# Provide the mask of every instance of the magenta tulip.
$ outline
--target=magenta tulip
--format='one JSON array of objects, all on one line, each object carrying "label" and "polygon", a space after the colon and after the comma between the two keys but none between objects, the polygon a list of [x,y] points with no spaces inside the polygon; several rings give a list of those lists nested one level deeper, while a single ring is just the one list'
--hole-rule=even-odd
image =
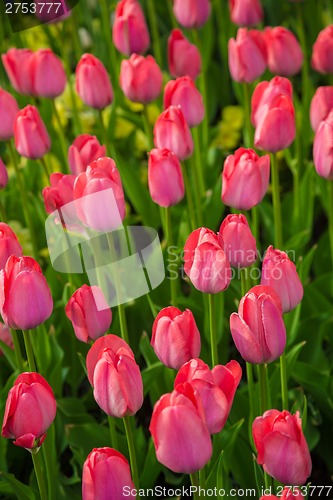
[{"label": "magenta tulip", "polygon": [[117,5],[115,13],[114,23],[112,32],[113,42],[116,48],[124,55],[129,56],[133,53],[141,54],[146,52],[150,44],[150,37],[145,18],[140,3],[136,0],[120,0]]},{"label": "magenta tulip", "polygon": [[19,242],[17,237],[12,229],[6,224],[0,221],[0,270],[4,269],[8,258],[12,255],[16,255],[18,257],[22,256],[22,248]]},{"label": "magenta tulip", "polygon": [[12,48],[2,55],[2,61],[8,77],[12,86],[18,92],[25,95],[34,95],[33,88],[31,66],[30,62],[33,54],[32,50],[26,48],[22,49]]},{"label": "magenta tulip", "polygon": [[66,85],[66,74],[61,60],[49,49],[40,49],[31,55],[30,64],[30,69],[32,76],[32,84],[33,94],[40,97],[50,98],[54,98],[62,94]]},{"label": "magenta tulip", "polygon": [[51,145],[50,138],[44,123],[41,118],[38,109],[34,106],[29,105],[19,111],[16,117],[14,125],[14,132],[15,146],[19,154],[30,159],[37,159],[43,157],[50,149]]},{"label": "magenta tulip", "polygon": [[131,101],[146,104],[157,99],[161,92],[162,88],[163,78],[161,70],[154,58],[150,55],[146,57],[136,54],[132,54],[128,60],[124,59],[121,64],[120,75],[120,86],[123,91],[125,96]]},{"label": "magenta tulip", "polygon": [[72,174],[77,175],[85,171],[88,165],[101,157],[104,157],[106,152],[106,146],[100,144],[96,136],[94,136],[87,134],[84,134],[77,136],[68,150],[68,161]]},{"label": "magenta tulip", "polygon": [[269,70],[273,73],[283,76],[291,76],[297,74],[300,70],[302,66],[304,57],[299,42],[293,33],[285,27],[279,26],[272,28],[266,26],[264,34],[267,50],[267,62]]},{"label": "magenta tulip", "polygon": [[187,38],[183,35],[182,31],[178,29],[173,29],[168,39],[168,63],[171,76],[176,77],[186,76],[187,75],[194,80],[195,80],[201,71],[201,55],[196,45],[190,43]]},{"label": "magenta tulip", "polygon": [[317,71],[324,74],[333,74],[333,25],[328,26],[320,32],[313,46],[313,49],[311,63],[312,67]]},{"label": "magenta tulip", "polygon": [[230,37],[228,44],[228,56],[229,68],[232,79],[237,82],[250,83],[260,77],[265,71],[267,64],[267,52],[264,38],[261,32],[257,30],[248,30],[245,28],[238,28],[236,39]]},{"label": "magenta tulip", "polygon": [[161,114],[155,123],[154,130],[154,143],[156,148],[161,149],[168,149],[174,153],[181,161],[191,156],[194,148],[192,136],[184,115],[180,107],[175,106],[171,106],[161,113]]},{"label": "magenta tulip", "polygon": [[331,110],[333,110],[333,86],[325,86],[317,88],[317,89],[312,99],[310,109],[310,119],[312,128],[315,133],[321,122],[327,118]]},{"label": "magenta tulip", "polygon": [[1,115],[0,126],[0,140],[6,141],[12,138],[14,134],[14,124],[16,116],[19,110],[18,104],[13,96],[0,87],[0,111]]},{"label": "magenta tulip", "polygon": [[229,7],[231,19],[234,23],[240,26],[251,26],[256,25],[262,22],[264,15],[260,0],[229,0]]},{"label": "magenta tulip", "polygon": [[190,127],[194,127],[200,124],[204,118],[205,110],[202,97],[199,91],[196,87],[192,79],[188,76],[184,76],[174,80],[170,80],[165,87],[164,92],[164,109],[165,109],[172,105],[175,106],[180,106],[184,115],[186,121]]},{"label": "magenta tulip", "polygon": [[176,155],[167,149],[154,149],[149,153],[148,166],[148,184],[150,194],[154,202],[163,207],[168,207],[179,203],[183,198],[185,193],[183,176],[180,163]]},{"label": "magenta tulip", "polygon": [[76,68],[76,90],[83,102],[88,106],[98,109],[102,109],[111,104],[113,100],[113,89],[106,69],[101,61],[91,54],[83,54]]},{"label": "magenta tulip", "polygon": [[313,156],[315,168],[318,174],[322,177],[331,181],[333,180],[333,149],[332,145],[333,129],[333,109],[324,121],[321,122],[316,132],[314,140],[313,149]]},{"label": "magenta tulip", "polygon": [[218,240],[226,255],[231,265],[237,267],[247,267],[251,265],[256,261],[257,257],[256,241],[248,224],[246,217],[242,214],[229,214],[223,221],[220,227],[218,235]]},{"label": "magenta tulip", "polygon": [[205,24],[209,17],[211,12],[211,5],[210,0],[173,0],[173,11],[175,16],[177,20],[183,27],[188,28],[199,28]]},{"label": "magenta tulip", "polygon": [[76,177],[74,175],[70,175],[59,173],[53,173],[50,177],[50,186],[45,187],[42,192],[43,195],[45,208],[46,212],[50,214],[55,211],[74,200],[73,190]]}]

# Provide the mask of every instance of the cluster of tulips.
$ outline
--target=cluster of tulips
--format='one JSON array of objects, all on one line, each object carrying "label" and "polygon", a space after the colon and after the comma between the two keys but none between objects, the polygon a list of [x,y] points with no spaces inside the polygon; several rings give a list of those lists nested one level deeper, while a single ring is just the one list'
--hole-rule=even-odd
[{"label": "cluster of tulips", "polygon": [[[154,124],[148,161],[148,190],[153,201],[165,210],[162,223],[167,245],[172,245],[170,208],[187,198],[189,235],[184,247],[184,273],[197,290],[209,296],[211,368],[200,358],[202,340],[192,310],[176,308],[179,277],[170,280],[170,304],[155,314],[150,343],[158,359],[167,367],[177,371],[172,392],[162,395],[153,408],[149,428],[159,462],[174,472],[189,474],[196,485],[196,474],[210,461],[213,451],[213,435],[221,432],[227,421],[242,374],[241,366],[235,359],[220,365],[214,307],[215,294],[226,291],[233,277],[233,269],[241,270],[242,296],[238,308],[230,317],[230,331],[236,348],[245,362],[248,381],[253,443],[268,486],[271,477],[283,484],[297,487],[284,490],[282,499],[304,498],[298,487],[305,484],[311,472],[311,459],[299,412],[289,413],[285,352],[287,336],[283,316],[298,306],[303,296],[303,287],[295,266],[284,250],[276,153],[290,146],[297,135],[292,84],[288,78],[300,71],[303,63],[302,49],[294,34],[285,27],[266,28],[262,31],[246,28],[263,22],[264,14],[259,0],[229,0],[231,21],[240,26],[236,38],[228,40],[229,68],[233,80],[244,85],[246,122],[245,145],[226,157],[222,174],[221,201],[232,210],[222,222],[218,232],[202,226],[202,200],[205,195],[207,178],[200,146],[204,146],[205,136],[197,133],[206,118],[203,72],[200,50],[177,28],[170,33],[167,46],[169,72],[173,78],[164,87],[163,110]],[[76,68],[76,91],[85,105],[97,110],[105,135],[103,144],[92,134],[80,134],[69,147],[63,172],[51,172],[44,157],[53,147],[47,128],[38,110],[38,98],[51,99],[55,114],[54,99],[63,93],[68,79],[62,61],[49,49],[32,50],[12,48],[2,55],[3,64],[12,88],[35,101],[21,110],[12,94],[0,88],[0,140],[7,142],[24,204],[27,198],[21,172],[17,165],[17,154],[32,160],[41,160],[49,182],[42,192],[46,213],[61,212],[74,201],[73,227],[80,223],[80,231],[110,233],[121,225],[126,215],[125,193],[114,145],[109,143],[101,112],[116,100],[115,84],[129,101],[143,105],[148,135],[150,131],[146,106],[160,97],[163,86],[163,73],[152,55],[144,56],[150,45],[150,35],[139,0],[120,0],[115,10],[112,33],[114,47],[127,58],[121,61],[119,82],[112,82],[103,63],[92,54],[83,54]],[[130,347],[123,305],[118,306],[122,337],[107,333],[112,323],[112,312],[100,287],[84,284],[71,295],[65,310],[78,340],[92,344],[86,359],[87,374],[96,403],[109,417],[113,447],[94,448],[83,465],[82,490],[84,500],[123,498],[123,487],[140,488],[130,418],[142,407],[144,396],[141,372]],[[52,294],[38,261],[38,253],[34,247],[34,257],[24,256],[16,234],[5,222],[0,222],[0,312],[4,323],[0,329],[0,340],[15,350],[19,375],[8,394],[1,436],[15,440],[14,444],[31,451],[42,498],[48,498],[38,464],[38,452],[56,415],[56,402],[51,386],[37,371],[31,341],[32,331],[51,317],[53,310]],[[318,88],[312,100],[310,117],[315,136],[313,154],[316,172],[330,183],[333,179],[333,87]],[[267,193],[271,176],[272,181],[275,241],[267,249],[262,264],[259,282],[250,272],[258,260],[256,209]],[[210,0],[173,0],[173,15],[182,28],[199,30],[212,14]],[[312,66],[317,72],[333,74],[333,25],[320,32],[313,48]],[[282,411],[268,407],[266,365],[280,358]],[[111,417],[123,419],[128,443],[130,462],[117,450],[117,433]],[[254,414],[253,365],[259,365],[261,417]],[[257,84],[250,99],[250,85],[268,69],[277,76]],[[117,206],[102,196],[91,203],[85,198],[111,189]],[[0,187],[4,189],[8,183],[7,169],[0,159]],[[27,356],[27,366],[22,358],[17,330],[22,330]],[[184,162],[195,154],[195,172],[189,177]],[[22,207],[27,227],[31,230],[31,213]],[[68,234],[74,229],[60,220]],[[261,157],[252,147],[265,152]],[[16,151],[10,146],[13,139]],[[195,83],[197,77],[201,93]]]}]

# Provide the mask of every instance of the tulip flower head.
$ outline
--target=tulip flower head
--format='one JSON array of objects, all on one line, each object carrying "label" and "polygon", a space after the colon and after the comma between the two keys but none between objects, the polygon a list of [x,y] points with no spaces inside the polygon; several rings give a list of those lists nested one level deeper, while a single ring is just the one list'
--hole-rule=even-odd
[{"label": "tulip flower head", "polygon": [[265,38],[267,50],[267,62],[269,70],[273,73],[283,76],[291,76],[297,74],[300,70],[302,66],[304,57],[299,42],[293,33],[285,27],[279,26],[273,28],[269,27],[265,28],[264,36]]},{"label": "tulip flower head", "polygon": [[113,29],[112,32],[113,42],[116,48],[124,55],[129,56],[134,53],[137,54],[141,54],[146,52],[150,44],[150,37],[143,11],[138,0],[120,0],[116,7]]},{"label": "tulip flower head", "polygon": [[311,63],[312,67],[317,71],[323,74],[333,74],[333,25],[328,26],[320,32],[313,46],[313,49]]},{"label": "tulip flower head", "polygon": [[230,14],[232,22],[240,26],[251,26],[256,25],[262,22],[264,15],[260,0],[229,0],[229,6]]},{"label": "tulip flower head", "polygon": [[263,74],[267,65],[267,51],[264,38],[261,32],[257,30],[248,30],[245,28],[238,28],[236,39],[230,37],[228,44],[228,58],[230,74],[235,82],[251,83]]},{"label": "tulip flower head", "polygon": [[14,134],[14,124],[16,116],[19,110],[18,104],[13,96],[9,93],[0,87],[0,111],[1,115],[0,128],[0,141],[4,141],[8,140],[12,138]]},{"label": "tulip flower head", "polygon": [[19,242],[17,237],[12,229],[6,223],[0,222],[0,270],[4,269],[8,258],[12,255],[16,255],[18,257],[22,256],[22,248]]},{"label": "tulip flower head", "polygon": [[96,109],[103,109],[112,103],[113,99],[113,89],[106,69],[101,61],[91,54],[83,54],[76,68],[76,90],[82,100],[86,105]]},{"label": "tulip flower head", "polygon": [[333,108],[333,86],[324,86],[322,87],[318,87],[312,99],[310,109],[310,120],[313,131],[316,132],[321,122],[326,119]]},{"label": "tulip flower head", "polygon": [[173,11],[175,16],[177,20],[183,27],[188,28],[199,28],[203,26],[207,21],[210,15],[211,11],[211,5],[210,0],[173,0]]},{"label": "tulip flower head", "polygon": [[106,150],[106,146],[100,144],[96,136],[94,136],[87,134],[83,134],[78,136],[77,136],[68,150],[68,161],[71,171],[73,175],[78,175],[86,170],[89,164],[98,159],[105,156]]},{"label": "tulip flower head", "polygon": [[125,96],[131,101],[146,104],[157,99],[161,92],[163,80],[162,72],[154,58],[150,55],[146,57],[136,54],[132,54],[128,60],[124,59],[121,64],[120,75],[120,86],[123,91]]},{"label": "tulip flower head", "polygon": [[332,145],[333,123],[333,111],[331,111],[327,117],[320,124],[315,134],[314,142],[313,147],[313,156],[315,168],[318,174],[322,177],[331,181],[333,180],[333,150]]},{"label": "tulip flower head", "polygon": [[157,149],[168,149],[174,153],[181,161],[188,158],[192,155],[194,147],[191,133],[180,106],[169,106],[166,110],[162,112],[155,123],[154,130],[154,143]]},{"label": "tulip flower head", "polygon": [[242,214],[230,214],[222,222],[218,235],[218,240],[221,246],[224,250],[231,265],[237,267],[247,267],[253,264],[257,258],[257,254],[256,241],[248,224],[246,217]]},{"label": "tulip flower head", "polygon": [[183,176],[181,166],[179,160],[175,154],[167,149],[160,150],[156,148],[149,152],[148,167],[148,184],[150,194],[154,202],[163,207],[168,207],[177,204],[183,199],[185,192]]},{"label": "tulip flower head", "polygon": [[184,76],[174,80],[170,80],[165,87],[164,92],[164,109],[167,109],[170,105],[180,106],[184,115],[186,121],[191,128],[199,125],[202,121],[205,115],[205,111],[202,97],[199,91],[196,87],[192,79],[188,76]]},{"label": "tulip flower head", "polygon": [[168,39],[168,65],[171,76],[175,77],[188,76],[194,80],[196,79],[200,72],[202,63],[200,53],[196,45],[190,43],[188,39],[185,37],[180,29],[173,29]]},{"label": "tulip flower head", "polygon": [[17,112],[14,125],[14,134],[15,146],[19,154],[30,159],[37,159],[41,158],[50,150],[51,144],[50,138],[44,123],[39,113],[38,109],[35,106],[29,105]]}]

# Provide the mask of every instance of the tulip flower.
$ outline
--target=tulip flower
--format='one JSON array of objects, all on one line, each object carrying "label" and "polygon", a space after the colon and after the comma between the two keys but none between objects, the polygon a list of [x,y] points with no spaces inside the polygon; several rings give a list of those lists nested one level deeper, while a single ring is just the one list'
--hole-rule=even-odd
[{"label": "tulip flower", "polygon": [[71,171],[73,175],[78,175],[86,170],[87,166],[94,161],[100,158],[105,156],[106,151],[106,147],[100,144],[96,136],[94,136],[87,134],[84,134],[77,136],[68,150],[68,161]]},{"label": "tulip flower", "polygon": [[111,325],[112,317],[112,313],[106,301],[102,291],[98,286],[89,286],[85,284],[73,293],[66,306],[65,311],[68,318],[72,323],[76,337],[83,342],[89,342],[98,338],[105,334]]},{"label": "tulip flower", "polygon": [[283,489],[282,494],[278,497],[274,495],[265,495],[260,498],[260,500],[304,500],[304,493],[299,489],[300,488],[287,486]]},{"label": "tulip flower", "polygon": [[154,143],[156,148],[163,149],[165,148],[171,150],[181,161],[191,156],[194,148],[192,136],[181,108],[176,106],[171,106],[161,113],[161,114],[155,123],[154,130]]},{"label": "tulip flower", "polygon": [[12,255],[16,255],[18,257],[22,256],[22,248],[13,230],[6,224],[0,221],[0,270],[4,269],[8,258]]},{"label": "tulip flower", "polygon": [[[2,342],[6,345],[11,349],[13,350],[14,348],[12,336],[9,327],[3,323],[0,322],[0,341]],[[3,354],[3,351],[0,347],[0,356],[4,355]]]},{"label": "tulip flower", "polygon": [[10,328],[26,330],[34,328],[48,319],[52,312],[53,306],[53,302],[49,287],[38,263],[32,257],[18,257],[12,254],[8,259],[4,268],[0,272],[0,312],[4,321]]},{"label": "tulip flower", "polygon": [[194,286],[202,292],[211,294],[218,293],[226,289],[229,285],[231,278],[231,270],[229,262],[224,251],[219,244],[217,235],[212,231],[206,228],[199,228],[191,233],[185,244],[184,251],[184,270]]},{"label": "tulip flower", "polygon": [[297,74],[300,70],[302,66],[304,57],[299,42],[293,33],[285,27],[279,26],[273,28],[269,27],[265,28],[264,37],[266,42],[267,52],[267,62],[269,70],[273,73],[284,76],[291,76]]},{"label": "tulip flower", "polygon": [[128,60],[124,59],[121,64],[120,75],[120,86],[125,96],[131,101],[146,104],[157,99],[161,92],[162,88],[163,78],[161,70],[154,58],[150,55],[146,57],[136,54],[132,54]]},{"label": "tulip flower", "polygon": [[48,23],[57,22],[61,21],[67,18],[71,15],[71,11],[69,6],[67,6],[65,0],[51,0],[48,4],[48,8],[43,8],[43,0],[36,0],[36,11],[35,15],[44,23]]},{"label": "tulip flower", "polygon": [[14,134],[15,146],[19,154],[27,158],[36,159],[43,157],[50,149],[51,145],[50,138],[44,123],[41,118],[38,109],[34,106],[29,105],[19,111],[16,117],[14,125]]},{"label": "tulip flower", "polygon": [[191,359],[199,356],[201,348],[200,334],[193,315],[191,311],[187,309],[183,312],[178,308],[170,306],[163,309],[159,312],[154,321],[152,331],[152,336],[151,343],[157,356],[162,363],[168,367],[178,370],[182,365]]},{"label": "tulip flower", "polygon": [[1,115],[0,126],[0,141],[4,141],[8,140],[12,138],[14,134],[14,124],[16,116],[19,110],[18,104],[13,96],[0,87],[0,111]]},{"label": "tulip flower", "polygon": [[230,317],[230,327],[232,336],[236,347],[245,361],[258,364],[269,363],[280,357],[284,350],[286,343],[286,329],[283,321],[281,301],[272,287],[264,286],[255,286],[249,290],[241,300],[238,309],[238,313],[233,313]]},{"label": "tulip flower", "polygon": [[45,208],[46,212],[50,214],[55,211],[74,200],[73,190],[76,177],[73,175],[68,175],[60,173],[53,173],[50,177],[50,186],[45,187],[42,192],[43,195]]},{"label": "tulip flower", "polygon": [[8,183],[8,173],[6,167],[1,158],[0,159],[0,189],[2,189],[6,187]]},{"label": "tulip flower", "polygon": [[220,227],[218,235],[218,240],[220,245],[223,249],[229,261],[232,266],[244,268],[250,266],[256,261],[257,257],[256,241],[248,224],[246,217],[242,214],[229,214],[223,221]]},{"label": "tulip flower", "polygon": [[15,439],[14,444],[29,450],[38,448],[43,442],[46,436],[46,432],[52,423],[56,415],[56,403],[52,389],[45,379],[37,373],[32,372],[22,373],[16,380],[8,395],[2,428],[2,436],[11,439]]},{"label": "tulip flower", "polygon": [[235,393],[240,381],[242,373],[240,365],[235,361],[231,361],[225,365],[217,365],[211,370],[201,359],[193,359],[181,367],[175,379],[174,386],[176,389],[177,385],[187,382],[197,391],[201,398],[205,414],[207,426],[210,434],[214,434],[220,432],[225,424],[231,409]]},{"label": "tulip flower", "polygon": [[196,45],[190,43],[187,38],[183,35],[182,31],[178,29],[173,29],[168,39],[168,63],[170,74],[174,77],[188,76],[194,80],[195,80],[201,71],[201,55]]},{"label": "tulip flower", "polygon": [[94,397],[98,405],[104,410],[107,415],[121,418],[127,415],[133,415],[141,408],[143,401],[143,388],[141,375],[139,367],[136,363],[133,352],[125,341],[114,335],[107,335],[96,340],[88,353],[86,362],[87,366],[88,378],[94,389]]},{"label": "tulip flower", "polygon": [[206,465],[210,459],[212,454],[212,443],[206,423],[205,416],[200,397],[190,383],[178,384],[176,388],[171,393],[163,395],[157,402],[154,407],[149,429],[153,439],[156,452],[157,460],[174,472],[187,474],[196,472]]},{"label": "tulip flower", "polygon": [[236,39],[230,37],[228,44],[228,57],[230,74],[234,81],[239,82],[251,83],[263,74],[267,65],[267,52],[265,42],[262,33],[257,30],[248,30],[245,28],[238,28]]},{"label": "tulip flower", "polygon": [[303,297],[303,286],[297,272],[295,264],[289,259],[288,255],[284,252],[269,246],[265,254],[262,266],[261,285],[265,286],[269,286],[273,288],[279,297],[281,302],[283,313],[288,312],[295,308],[301,301]]},{"label": "tulip flower", "polygon": [[183,113],[186,121],[190,127],[195,127],[201,123],[204,118],[205,110],[202,97],[199,91],[196,87],[192,79],[188,76],[184,76],[174,80],[170,80],[165,87],[164,92],[164,109],[165,109],[172,105],[181,107]]},{"label": "tulip flower", "polygon": [[66,74],[61,60],[53,53],[51,49],[40,49],[31,55],[30,64],[30,69],[32,76],[32,82],[33,94],[40,97],[50,98],[54,98],[62,94],[65,88],[66,82]]},{"label": "tulip flower", "polygon": [[224,204],[240,210],[248,210],[260,203],[264,197],[268,189],[270,172],[270,159],[268,155],[260,157],[251,149],[240,148],[235,151],[234,155],[230,155],[226,158],[222,175],[222,193],[221,197]]},{"label": "tulip flower", "polygon": [[94,448],[85,461],[83,466],[82,481],[82,500],[95,500],[122,499],[125,497],[124,492],[127,487],[129,491],[135,488],[133,483],[129,464],[125,457],[119,452],[112,448],[105,447],[101,448]]},{"label": "tulip flower", "polygon": [[230,14],[232,22],[240,26],[251,26],[256,25],[262,22],[264,17],[263,10],[261,5],[260,0],[229,0],[229,6]]},{"label": "tulip flower", "polygon": [[317,88],[317,89],[312,99],[310,109],[310,120],[313,131],[316,132],[321,122],[327,118],[330,112],[333,108],[333,86],[325,86]]},{"label": "tulip flower", "polygon": [[210,0],[173,0],[173,11],[175,16],[177,20],[183,27],[188,28],[199,28],[203,26],[209,18],[211,11],[211,5]]},{"label": "tulip flower", "polygon": [[176,155],[167,149],[154,149],[149,153],[148,164],[148,184],[150,194],[154,202],[163,207],[168,207],[178,203],[184,198],[184,182],[180,163]]},{"label": "tulip flower", "polygon": [[82,100],[86,105],[96,109],[102,109],[111,104],[113,100],[113,89],[106,69],[101,61],[91,54],[83,54],[76,68],[76,90]]},{"label": "tulip flower", "polygon": [[305,483],[311,472],[312,465],[309,450],[302,429],[302,423],[298,411],[294,416],[285,410],[281,412],[273,409],[265,412],[264,415],[256,418],[253,423],[252,430],[254,441],[258,454],[257,460],[258,464],[262,465],[265,471],[275,479],[283,484],[292,485],[301,485]]},{"label": "tulip flower", "polygon": [[331,111],[327,118],[321,122],[316,132],[314,140],[313,149],[313,156],[315,168],[318,174],[322,177],[331,181],[333,180],[333,152],[332,145],[333,123],[333,111]]},{"label": "tulip flower", "polygon": [[328,26],[320,32],[313,46],[312,56],[311,63],[312,67],[317,71],[324,74],[333,74],[333,25]]},{"label": "tulip flower", "polygon": [[112,32],[113,42],[116,48],[124,55],[129,56],[133,53],[141,54],[146,52],[150,44],[150,37],[145,18],[140,3],[136,0],[120,0],[116,7],[113,29]]},{"label": "tulip flower", "polygon": [[33,54],[33,51],[29,49],[23,49],[11,48],[4,54],[2,54],[2,61],[6,72],[12,86],[17,92],[26,95],[33,95],[33,88],[31,66],[30,62]]}]

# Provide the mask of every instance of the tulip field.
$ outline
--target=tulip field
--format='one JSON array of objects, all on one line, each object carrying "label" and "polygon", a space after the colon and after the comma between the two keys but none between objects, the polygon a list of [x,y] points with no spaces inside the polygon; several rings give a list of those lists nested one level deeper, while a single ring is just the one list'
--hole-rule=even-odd
[{"label": "tulip field", "polygon": [[0,498],[26,500],[82,500],[240,498],[267,500],[333,499],[333,0],[88,0],[32,2],[4,1],[0,9]]}]

